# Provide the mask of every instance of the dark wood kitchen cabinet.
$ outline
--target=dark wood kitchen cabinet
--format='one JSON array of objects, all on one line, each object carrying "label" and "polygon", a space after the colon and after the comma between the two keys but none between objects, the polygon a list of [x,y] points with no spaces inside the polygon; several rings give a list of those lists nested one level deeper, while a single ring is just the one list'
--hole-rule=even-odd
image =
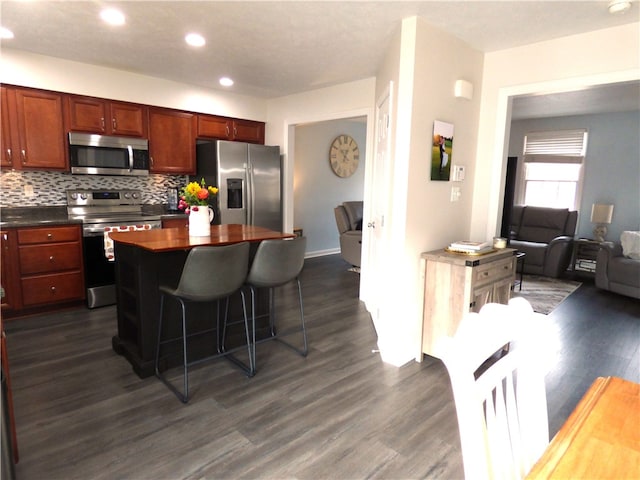
[{"label": "dark wood kitchen cabinet", "polygon": [[197,136],[201,138],[237,141],[260,144],[264,144],[265,126],[263,122],[235,119],[210,115],[205,115],[199,114],[198,119]]},{"label": "dark wood kitchen cabinet", "polygon": [[15,143],[12,137],[12,128],[9,114],[8,101],[8,91],[6,87],[2,86],[0,89],[0,105],[1,123],[0,127],[1,131],[1,148],[0,167],[12,168],[13,164]]},{"label": "dark wood kitchen cabinet", "polygon": [[2,236],[3,260],[2,264],[3,288],[6,276],[7,284],[5,291],[8,295],[6,301],[3,298],[3,312],[10,316],[15,316],[35,312],[49,311],[64,305],[80,303],[85,299],[84,273],[81,226],[77,225],[57,225],[55,226],[8,229]]},{"label": "dark wood kitchen cabinet", "polygon": [[20,288],[19,281],[17,255],[17,239],[15,231],[7,229],[0,231],[0,247],[2,250],[2,260],[0,263],[0,282],[2,289],[1,309],[3,314],[15,310],[17,306],[17,296]]},{"label": "dark wood kitchen cabinet", "polygon": [[132,103],[112,101],[100,98],[72,95],[66,95],[66,126],[68,131],[72,131],[146,138],[148,133],[147,124],[147,106]]},{"label": "dark wood kitchen cabinet", "polygon": [[[68,170],[67,150],[64,138],[63,111],[63,96],[59,93],[19,87],[3,87],[2,92],[2,126],[3,130],[2,139],[2,165],[17,169]],[[9,125],[5,134],[5,121]]]},{"label": "dark wood kitchen cabinet", "polygon": [[188,228],[189,222],[188,215],[184,215],[184,218],[180,218],[162,219],[162,228],[166,229],[167,228]]},{"label": "dark wood kitchen cabinet", "polygon": [[149,170],[153,173],[184,174],[195,174],[197,114],[180,111],[154,107],[149,107],[149,146],[151,165]]}]

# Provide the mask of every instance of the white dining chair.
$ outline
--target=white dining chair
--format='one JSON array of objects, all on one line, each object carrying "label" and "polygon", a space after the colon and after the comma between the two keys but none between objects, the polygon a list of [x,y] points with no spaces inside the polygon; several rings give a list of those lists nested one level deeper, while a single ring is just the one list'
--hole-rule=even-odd
[{"label": "white dining chair", "polygon": [[454,337],[444,339],[438,346],[438,351],[449,372],[457,412],[465,475],[466,479],[522,479],[544,451],[549,442],[547,406],[543,370],[536,358],[536,323],[543,324],[544,315],[534,313],[529,303],[521,298],[514,298],[508,305],[488,304],[478,313],[469,313],[462,321]]}]

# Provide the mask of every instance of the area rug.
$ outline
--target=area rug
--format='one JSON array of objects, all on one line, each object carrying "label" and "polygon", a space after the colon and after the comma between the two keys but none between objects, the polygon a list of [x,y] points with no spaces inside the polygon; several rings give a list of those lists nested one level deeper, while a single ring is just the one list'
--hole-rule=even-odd
[{"label": "area rug", "polygon": [[552,311],[582,284],[579,282],[534,275],[524,275],[521,292],[517,285],[511,295],[515,297],[523,297],[530,302],[535,312],[544,314],[548,314]]}]

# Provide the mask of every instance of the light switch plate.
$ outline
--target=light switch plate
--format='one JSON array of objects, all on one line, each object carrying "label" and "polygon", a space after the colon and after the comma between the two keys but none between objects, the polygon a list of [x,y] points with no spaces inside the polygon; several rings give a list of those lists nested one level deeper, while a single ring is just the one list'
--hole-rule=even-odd
[{"label": "light switch plate", "polygon": [[461,192],[459,187],[452,187],[451,192],[450,202],[457,202],[459,199],[461,195]]},{"label": "light switch plate", "polygon": [[465,166],[459,165],[452,165],[452,172],[451,177],[453,181],[463,181],[465,177]]},{"label": "light switch plate", "polygon": [[32,185],[25,185],[24,188],[24,193],[26,197],[33,197],[34,195],[34,190]]}]

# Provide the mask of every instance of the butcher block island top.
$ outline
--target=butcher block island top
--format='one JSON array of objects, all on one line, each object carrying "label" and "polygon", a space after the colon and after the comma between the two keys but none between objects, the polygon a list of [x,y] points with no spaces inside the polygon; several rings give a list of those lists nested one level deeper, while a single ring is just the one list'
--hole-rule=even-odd
[{"label": "butcher block island top", "polygon": [[210,236],[196,237],[190,237],[187,228],[170,228],[110,233],[111,239],[116,242],[137,247],[154,252],[164,252],[188,249],[198,246],[218,246],[246,242],[257,242],[269,239],[295,238],[295,235],[275,231],[262,227],[238,224],[226,224],[224,225],[212,225]]}]

